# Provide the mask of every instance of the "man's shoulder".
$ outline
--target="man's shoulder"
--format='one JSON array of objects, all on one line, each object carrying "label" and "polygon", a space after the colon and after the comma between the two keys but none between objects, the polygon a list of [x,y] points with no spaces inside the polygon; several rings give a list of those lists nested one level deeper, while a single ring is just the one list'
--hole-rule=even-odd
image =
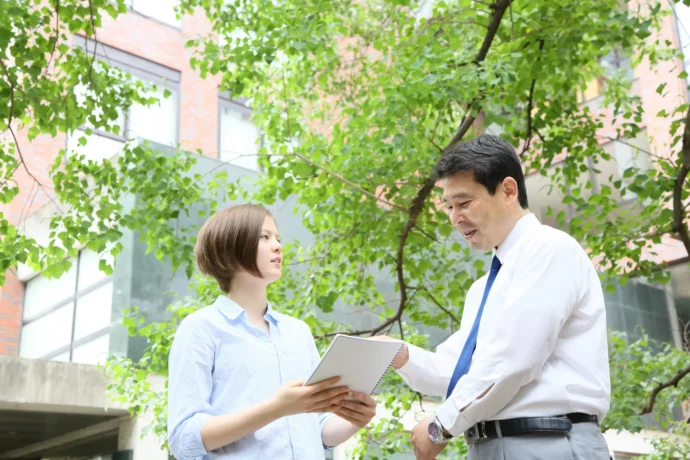
[{"label": "man's shoulder", "polygon": [[585,254],[584,250],[577,240],[567,233],[563,231],[547,225],[541,224],[536,230],[530,234],[526,240],[525,249],[542,252],[556,252],[565,251]]}]

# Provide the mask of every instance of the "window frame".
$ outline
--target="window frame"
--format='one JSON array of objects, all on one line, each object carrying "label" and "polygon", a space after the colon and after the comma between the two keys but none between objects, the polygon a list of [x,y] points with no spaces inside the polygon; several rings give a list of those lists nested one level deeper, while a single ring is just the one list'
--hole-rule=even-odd
[{"label": "window frame", "polygon": [[[75,262],[76,268],[74,289],[71,295],[61,299],[39,313],[26,319],[22,314],[21,326],[19,334],[20,358],[21,356],[21,340],[24,327],[33,323],[67,305],[73,303],[72,324],[69,344],[58,348],[46,354],[31,359],[51,360],[56,357],[68,351],[69,362],[73,362],[73,349],[78,347],[103,336],[109,334],[111,326],[109,325],[91,333],[75,341],[75,330],[77,315],[77,300],[98,289],[114,281],[113,275],[109,275],[85,288],[79,291],[79,272],[81,268],[81,264],[82,254],[85,249],[81,249],[78,254]],[[30,279],[22,283],[25,293],[29,283],[43,274],[39,273]],[[26,294],[22,300],[22,312],[25,311]],[[111,299],[111,311],[112,309],[112,297]]]},{"label": "window frame", "polygon": [[[176,145],[180,143],[181,99],[181,72],[147,59],[90,39],[80,35],[73,35],[71,45],[75,48],[79,48],[89,55],[94,55],[98,59],[104,61],[109,65],[129,73],[133,76],[154,84],[159,88],[168,89],[174,91],[170,97],[175,101],[177,109],[175,115],[175,137],[172,143]],[[130,132],[131,115],[129,109],[124,115],[123,130],[121,136],[106,131],[92,129],[94,135],[104,136],[114,140],[124,142],[130,139]],[[87,127],[80,127],[84,132]],[[146,138],[136,137],[146,140]]]},{"label": "window frame", "polygon": [[[246,167],[222,160],[222,143],[221,120],[224,108],[229,108],[249,117],[250,122],[253,110],[245,105],[249,98],[244,97],[232,98],[229,92],[219,92],[218,101],[217,144],[217,153],[215,157],[220,161],[228,162],[227,164],[259,173],[264,172],[264,169],[258,161],[257,155],[257,169],[251,169]],[[253,123],[257,130],[257,135],[258,139],[257,150],[260,150],[264,145],[264,134],[261,128]]]},{"label": "window frame", "polygon": [[[126,2],[127,10],[137,15],[157,23],[179,32],[182,32],[184,23],[184,16],[181,17],[178,24],[173,25],[173,24],[168,23],[161,19],[141,12],[136,8],[136,2],[141,0],[127,0]],[[175,2],[179,5],[179,1]]]}]

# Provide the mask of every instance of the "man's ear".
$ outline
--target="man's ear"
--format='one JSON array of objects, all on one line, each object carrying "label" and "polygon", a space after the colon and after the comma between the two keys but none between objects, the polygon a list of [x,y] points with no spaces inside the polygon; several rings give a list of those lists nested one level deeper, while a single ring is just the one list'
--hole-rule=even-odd
[{"label": "man's ear", "polygon": [[505,198],[508,207],[512,207],[519,203],[519,196],[518,185],[515,179],[511,177],[506,177],[499,186],[501,192]]}]

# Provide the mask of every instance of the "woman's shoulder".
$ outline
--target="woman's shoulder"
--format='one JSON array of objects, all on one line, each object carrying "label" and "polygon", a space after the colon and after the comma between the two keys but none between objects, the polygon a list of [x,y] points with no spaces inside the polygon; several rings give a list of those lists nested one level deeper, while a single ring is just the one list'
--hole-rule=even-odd
[{"label": "woman's shoulder", "polygon": [[178,326],[177,331],[178,334],[183,333],[191,335],[207,335],[215,329],[218,322],[218,311],[211,305],[199,309],[190,314],[183,319]]},{"label": "woman's shoulder", "polygon": [[287,326],[290,330],[300,334],[307,334],[311,336],[311,330],[309,326],[306,322],[302,320],[286,314],[274,311],[273,314],[277,320]]}]

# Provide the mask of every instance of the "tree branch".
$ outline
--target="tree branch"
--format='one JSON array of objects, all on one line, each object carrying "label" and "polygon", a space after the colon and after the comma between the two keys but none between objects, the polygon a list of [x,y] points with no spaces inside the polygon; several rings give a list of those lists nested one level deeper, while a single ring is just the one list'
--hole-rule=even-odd
[{"label": "tree branch", "polygon": [[495,37],[506,9],[511,5],[512,0],[499,0],[490,6],[493,11],[491,20],[489,24],[487,33],[485,37],[482,45],[474,61],[476,63],[482,62],[486,57]]},{"label": "tree branch", "polygon": [[92,73],[93,67],[95,63],[97,51],[97,47],[98,43],[96,35],[96,30],[92,0],[89,0],[89,5],[90,21],[92,29],[94,40],[93,38],[94,44],[94,49],[93,54],[88,73],[89,81],[93,84]]},{"label": "tree branch", "polygon": [[428,289],[424,289],[427,295],[433,303],[437,305],[437,307],[447,314],[456,324],[460,325],[460,322],[454,314],[444,307],[441,304],[431,293]]},{"label": "tree branch", "polygon": [[7,79],[10,86],[10,111],[7,124],[9,128],[13,119],[14,113],[14,93],[15,87],[10,77],[9,72],[2,58],[0,58],[0,64]]},{"label": "tree branch", "polygon": [[599,135],[594,135],[598,138],[608,140],[622,144],[630,147],[649,156],[654,157],[660,160],[668,160],[668,159],[656,154],[624,141],[620,137],[616,137]]},{"label": "tree branch", "polygon": [[[417,226],[415,224],[414,230],[417,230],[430,240],[438,244],[440,244],[440,242],[435,238],[431,235],[430,235],[426,232]],[[408,288],[410,288],[409,285]]]},{"label": "tree branch", "polygon": [[[406,208],[388,201],[366,190],[348,179],[335,173],[304,156],[296,152],[292,146],[292,144],[290,144],[292,150],[291,154],[305,162],[330,175],[376,201],[380,202],[389,207],[407,212]],[[286,92],[285,69],[284,64],[282,68],[283,82],[283,95],[285,104],[287,129],[288,137],[291,136],[289,105]]]},{"label": "tree branch", "polygon": [[673,197],[674,222],[673,223],[674,231],[678,232],[688,254],[690,255],[690,237],[685,221],[686,215],[684,215],[684,203],[682,202],[683,186],[686,177],[690,172],[690,107],[687,112],[681,153],[682,157],[681,162],[681,166],[678,172],[675,183]]},{"label": "tree branch", "polygon": [[[685,222],[684,207],[682,200],[683,185],[686,177],[690,172],[690,107],[686,115],[681,154],[681,165],[676,178],[673,196],[673,209],[674,213],[673,230],[678,233],[688,254],[690,254],[690,236]],[[663,390],[670,387],[676,387],[681,380],[690,373],[690,366],[679,371],[671,380],[660,384],[653,389],[646,404],[640,412],[641,415],[650,413],[653,409],[656,397]]]},{"label": "tree branch", "polygon": [[[423,185],[414,198],[410,208],[408,221],[402,231],[396,253],[396,270],[399,289],[401,294],[397,314],[376,329],[372,335],[384,329],[391,324],[401,318],[408,301],[407,296],[407,286],[404,277],[404,251],[407,239],[411,230],[415,227],[417,220],[423,209],[427,199],[435,185],[436,179],[432,174],[424,180]],[[488,30],[481,47],[474,60],[478,64],[485,59],[496,35],[502,18],[507,8],[513,0],[497,0],[492,6],[493,11]],[[468,113],[454,136],[444,150],[445,153],[462,139],[470,128],[475,119],[472,113],[474,100],[468,109]]]},{"label": "tree branch", "polygon": [[638,414],[643,415],[648,414],[652,412],[654,406],[655,400],[658,394],[665,389],[671,387],[677,387],[681,380],[690,373],[690,365],[677,373],[673,378],[666,382],[660,384],[653,389],[651,393],[647,402],[644,407]]},{"label": "tree branch", "polygon": [[[519,156],[522,157],[529,148],[531,143],[532,133],[532,113],[534,92],[536,84],[536,78],[534,78],[531,83],[527,109],[527,123],[526,138],[524,146],[522,151]],[[539,39],[539,52],[543,51],[544,45],[544,39]],[[538,62],[541,58],[541,53],[537,60]],[[512,11],[512,5],[511,7],[511,13]]]},{"label": "tree branch", "polygon": [[59,40],[60,34],[60,18],[59,14],[60,10],[60,0],[56,0],[55,12],[56,20],[56,25],[55,29],[56,31],[55,36],[55,40],[51,54],[46,67],[46,75],[50,71],[50,67],[52,63]]}]

